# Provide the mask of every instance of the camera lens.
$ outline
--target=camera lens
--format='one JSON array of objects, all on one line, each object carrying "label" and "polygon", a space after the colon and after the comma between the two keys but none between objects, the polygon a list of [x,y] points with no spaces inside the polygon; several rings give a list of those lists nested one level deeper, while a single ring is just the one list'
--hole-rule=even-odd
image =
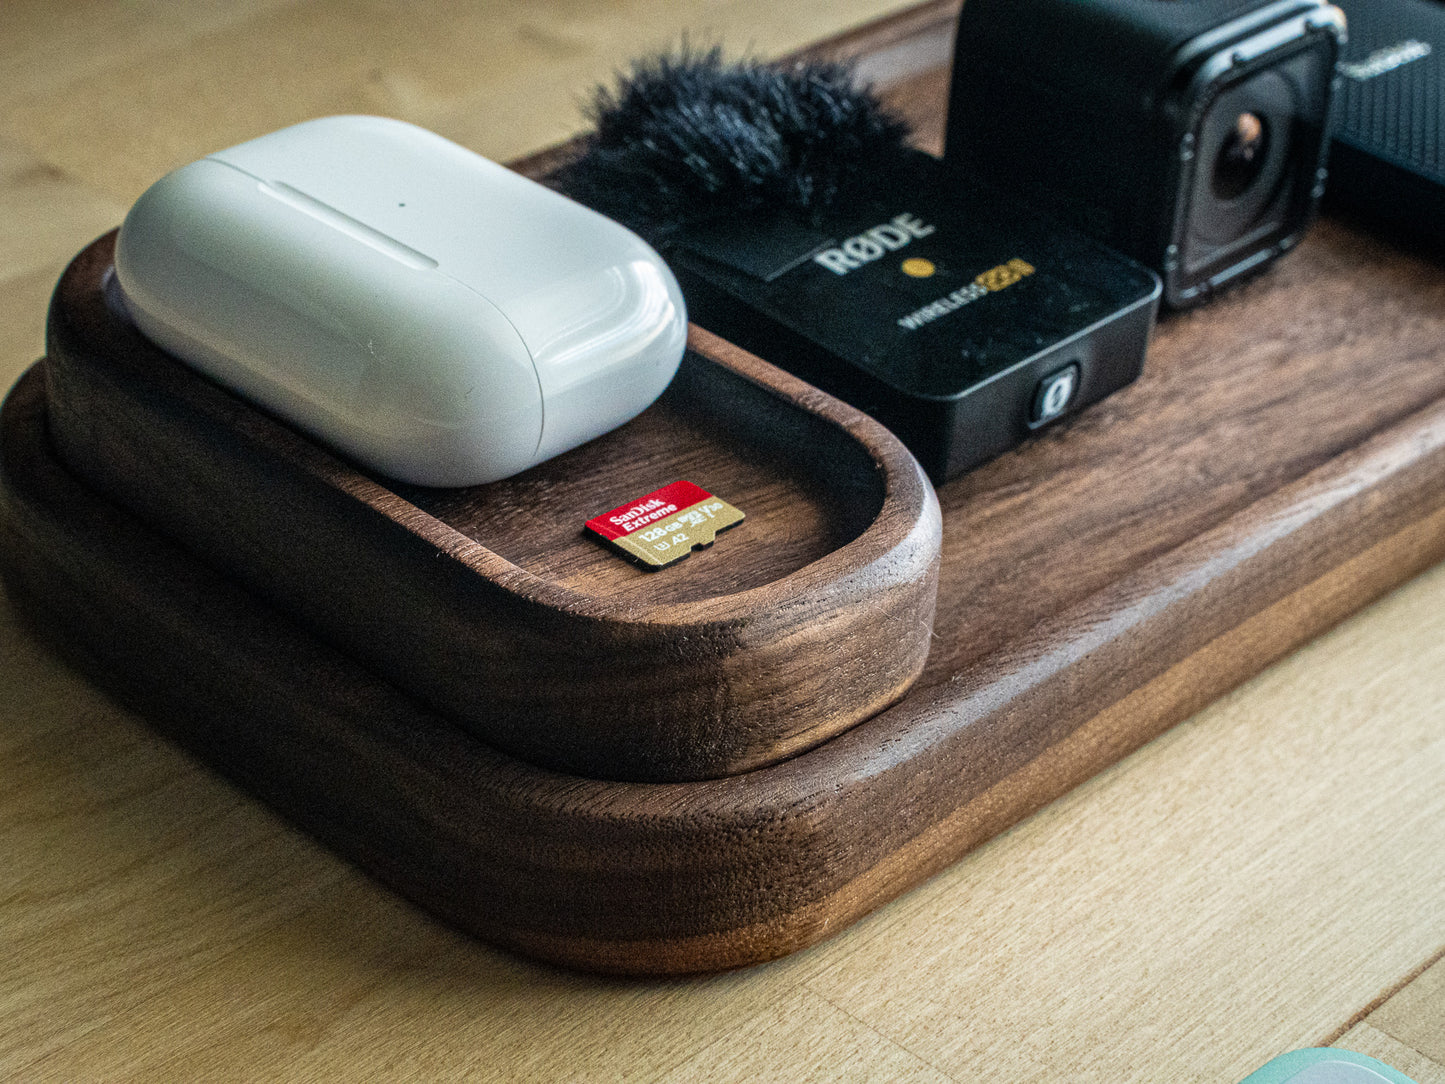
[{"label": "camera lens", "polygon": [[1181,256],[1187,274],[1258,248],[1263,237],[1281,227],[1295,201],[1295,178],[1306,160],[1304,149],[1310,142],[1301,120],[1301,96],[1295,84],[1276,69],[1267,69],[1234,82],[1219,92],[1200,120],[1197,131],[1198,165],[1193,177],[1186,240]]},{"label": "camera lens", "polygon": [[1262,173],[1268,159],[1269,129],[1264,119],[1254,112],[1242,112],[1235,119],[1217,155],[1213,169],[1212,186],[1216,197],[1223,201],[1232,201],[1248,191]]}]

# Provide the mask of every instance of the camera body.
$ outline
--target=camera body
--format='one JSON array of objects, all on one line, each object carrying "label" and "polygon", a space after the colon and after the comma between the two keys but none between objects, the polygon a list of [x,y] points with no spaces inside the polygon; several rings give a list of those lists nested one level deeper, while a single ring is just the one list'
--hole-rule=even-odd
[{"label": "camera body", "polygon": [[1162,276],[1165,302],[1176,309],[1196,304],[1296,245],[1312,223],[1323,190],[1336,65],[1346,31],[1343,13],[1322,0],[967,0],[958,25],[945,152],[946,169],[1013,194],[1144,263]]}]

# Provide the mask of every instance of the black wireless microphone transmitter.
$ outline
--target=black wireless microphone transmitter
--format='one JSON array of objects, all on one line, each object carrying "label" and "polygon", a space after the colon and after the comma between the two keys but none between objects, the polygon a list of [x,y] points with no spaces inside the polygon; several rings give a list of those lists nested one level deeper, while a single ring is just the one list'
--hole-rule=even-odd
[{"label": "black wireless microphone transmitter", "polygon": [[904,130],[838,66],[811,64],[778,69],[751,63],[725,66],[715,52],[640,63],[618,91],[600,93],[596,129],[580,156],[551,179],[562,191],[630,225],[658,248],[680,280],[691,319],[878,418],[904,441],[936,483],[982,462],[1133,381],[1141,371],[1161,288],[1149,270],[1082,235],[945,174],[937,159],[903,145]]}]

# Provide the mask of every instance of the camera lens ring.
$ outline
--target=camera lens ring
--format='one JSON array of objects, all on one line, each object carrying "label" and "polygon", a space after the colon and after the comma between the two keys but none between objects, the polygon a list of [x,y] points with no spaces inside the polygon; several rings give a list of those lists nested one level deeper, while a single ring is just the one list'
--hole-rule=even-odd
[{"label": "camera lens ring", "polygon": [[[1196,263],[1244,240],[1272,218],[1292,173],[1291,162],[1299,156],[1294,122],[1302,109],[1295,89],[1275,72],[1267,68],[1223,89],[1213,100],[1199,124],[1199,153],[1193,186],[1188,234]],[[1244,182],[1236,193],[1226,186],[1222,192],[1216,189],[1215,173],[1219,158],[1237,132],[1238,120],[1247,113],[1257,117],[1268,137],[1256,145],[1260,152],[1235,180]]]}]

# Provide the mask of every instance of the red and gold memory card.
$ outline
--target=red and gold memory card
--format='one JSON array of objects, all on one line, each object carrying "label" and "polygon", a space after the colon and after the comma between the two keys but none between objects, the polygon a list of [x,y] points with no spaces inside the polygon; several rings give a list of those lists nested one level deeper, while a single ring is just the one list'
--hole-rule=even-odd
[{"label": "red and gold memory card", "polygon": [[717,533],[744,521],[744,513],[703,489],[687,481],[680,480],[587,521],[586,528],[629,557],[654,570],[674,563],[688,556],[693,549],[711,545]]}]

